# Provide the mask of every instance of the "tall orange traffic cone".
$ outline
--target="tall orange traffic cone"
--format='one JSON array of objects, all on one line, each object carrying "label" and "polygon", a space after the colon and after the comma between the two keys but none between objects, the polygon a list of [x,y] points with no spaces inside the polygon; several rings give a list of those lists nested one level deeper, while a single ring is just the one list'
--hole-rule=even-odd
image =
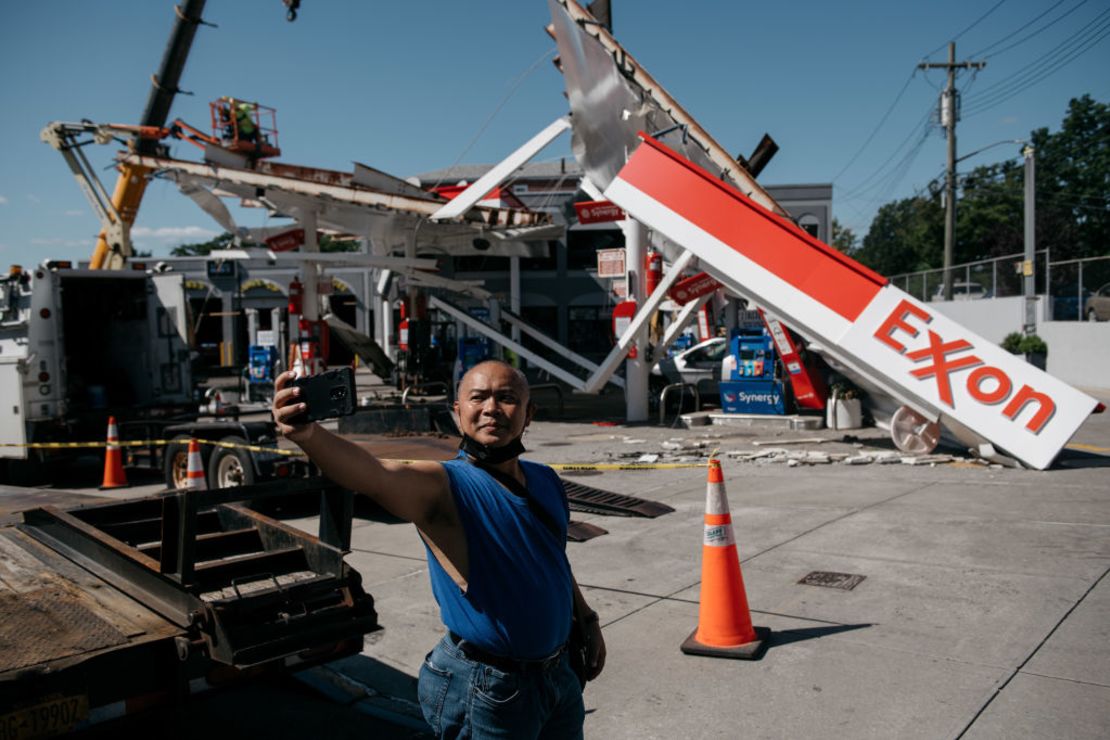
[{"label": "tall orange traffic cone", "polygon": [[701,590],[698,627],[681,646],[682,652],[689,654],[740,659],[757,660],[762,656],[771,633],[767,627],[753,627],[745,590],[720,463],[718,459],[711,459],[709,464],[703,546]]},{"label": "tall orange traffic cone", "polygon": [[107,440],[103,478],[103,482],[99,488],[103,490],[126,487],[129,485],[123,469],[121,449],[119,445],[119,435],[117,423],[114,416],[110,416],[108,421]]},{"label": "tall orange traffic cone", "polygon": [[190,439],[187,458],[186,489],[202,491],[207,490],[207,486],[205,476],[199,442],[195,439]]}]

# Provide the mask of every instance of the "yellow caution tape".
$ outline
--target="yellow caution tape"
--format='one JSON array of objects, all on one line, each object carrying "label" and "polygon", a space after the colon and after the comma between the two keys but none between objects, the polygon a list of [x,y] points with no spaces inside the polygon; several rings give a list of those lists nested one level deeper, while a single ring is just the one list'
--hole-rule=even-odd
[{"label": "yellow caution tape", "polygon": [[[0,447],[36,449],[67,449],[90,448],[105,448],[109,445],[105,440],[95,442],[46,442],[18,444],[14,443],[0,443]],[[265,447],[254,445],[196,438],[198,444],[233,449],[242,449],[262,453],[269,453],[286,456],[304,456],[301,450],[290,450]],[[182,438],[172,439],[132,440],[120,441],[112,444],[121,448],[127,447],[165,446],[171,444],[185,444],[188,440]]]},{"label": "yellow caution tape", "polygon": [[1072,449],[1100,453],[1110,453],[1110,448],[1081,443],[1072,443],[1065,446],[1069,449]]},{"label": "yellow caution tape", "polygon": [[[705,468],[706,463],[601,463],[597,464],[585,463],[541,463],[553,469],[572,472],[628,470],[633,471],[641,471],[666,469]],[[442,460],[427,460],[378,458],[383,461],[405,464],[410,464],[426,462],[446,462]]]}]

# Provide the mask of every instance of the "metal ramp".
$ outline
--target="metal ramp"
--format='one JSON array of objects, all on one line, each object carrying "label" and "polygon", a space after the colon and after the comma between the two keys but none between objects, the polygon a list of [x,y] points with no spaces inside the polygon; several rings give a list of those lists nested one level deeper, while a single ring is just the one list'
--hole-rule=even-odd
[{"label": "metal ramp", "polygon": [[587,486],[560,478],[572,511],[614,516],[655,518],[664,514],[674,512],[673,508],[665,504],[632,496],[615,493]]},{"label": "metal ramp", "polygon": [[[177,644],[182,660],[197,652],[221,663],[240,668],[281,660],[292,666],[310,654],[331,658],[360,652],[363,635],[379,628],[372,598],[361,588],[361,576],[342,560],[350,541],[352,495],[322,478],[207,491],[174,492],[141,499],[66,510],[48,506],[26,511],[19,529],[109,583],[186,631]],[[320,535],[310,535],[245,507],[241,502],[299,493],[320,496]]]}]

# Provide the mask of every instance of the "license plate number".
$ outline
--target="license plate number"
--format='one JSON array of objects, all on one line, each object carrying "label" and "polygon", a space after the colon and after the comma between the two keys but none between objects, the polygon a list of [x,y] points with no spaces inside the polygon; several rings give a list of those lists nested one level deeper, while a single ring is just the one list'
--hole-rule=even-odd
[{"label": "license plate number", "polygon": [[87,696],[78,696],[57,698],[0,715],[0,740],[22,740],[59,735],[71,731],[77,723],[87,718],[89,710]]}]

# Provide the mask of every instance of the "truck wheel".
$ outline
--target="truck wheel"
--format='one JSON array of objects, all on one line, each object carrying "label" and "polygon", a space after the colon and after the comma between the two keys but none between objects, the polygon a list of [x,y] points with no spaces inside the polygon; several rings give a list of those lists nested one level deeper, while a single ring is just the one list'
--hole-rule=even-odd
[{"label": "truck wheel", "polygon": [[[208,481],[211,488],[224,488],[251,485],[255,482],[255,472],[250,452],[244,449],[218,446],[214,450],[208,464]],[[221,441],[226,443],[247,445],[248,441],[238,436],[224,437]]]},{"label": "truck wheel", "polygon": [[[183,434],[176,436],[167,444],[163,461],[163,469],[166,487],[171,489],[182,490],[187,487],[188,453],[189,442],[192,437]],[[201,453],[202,465],[205,469],[211,454],[209,445],[201,445]]]}]

